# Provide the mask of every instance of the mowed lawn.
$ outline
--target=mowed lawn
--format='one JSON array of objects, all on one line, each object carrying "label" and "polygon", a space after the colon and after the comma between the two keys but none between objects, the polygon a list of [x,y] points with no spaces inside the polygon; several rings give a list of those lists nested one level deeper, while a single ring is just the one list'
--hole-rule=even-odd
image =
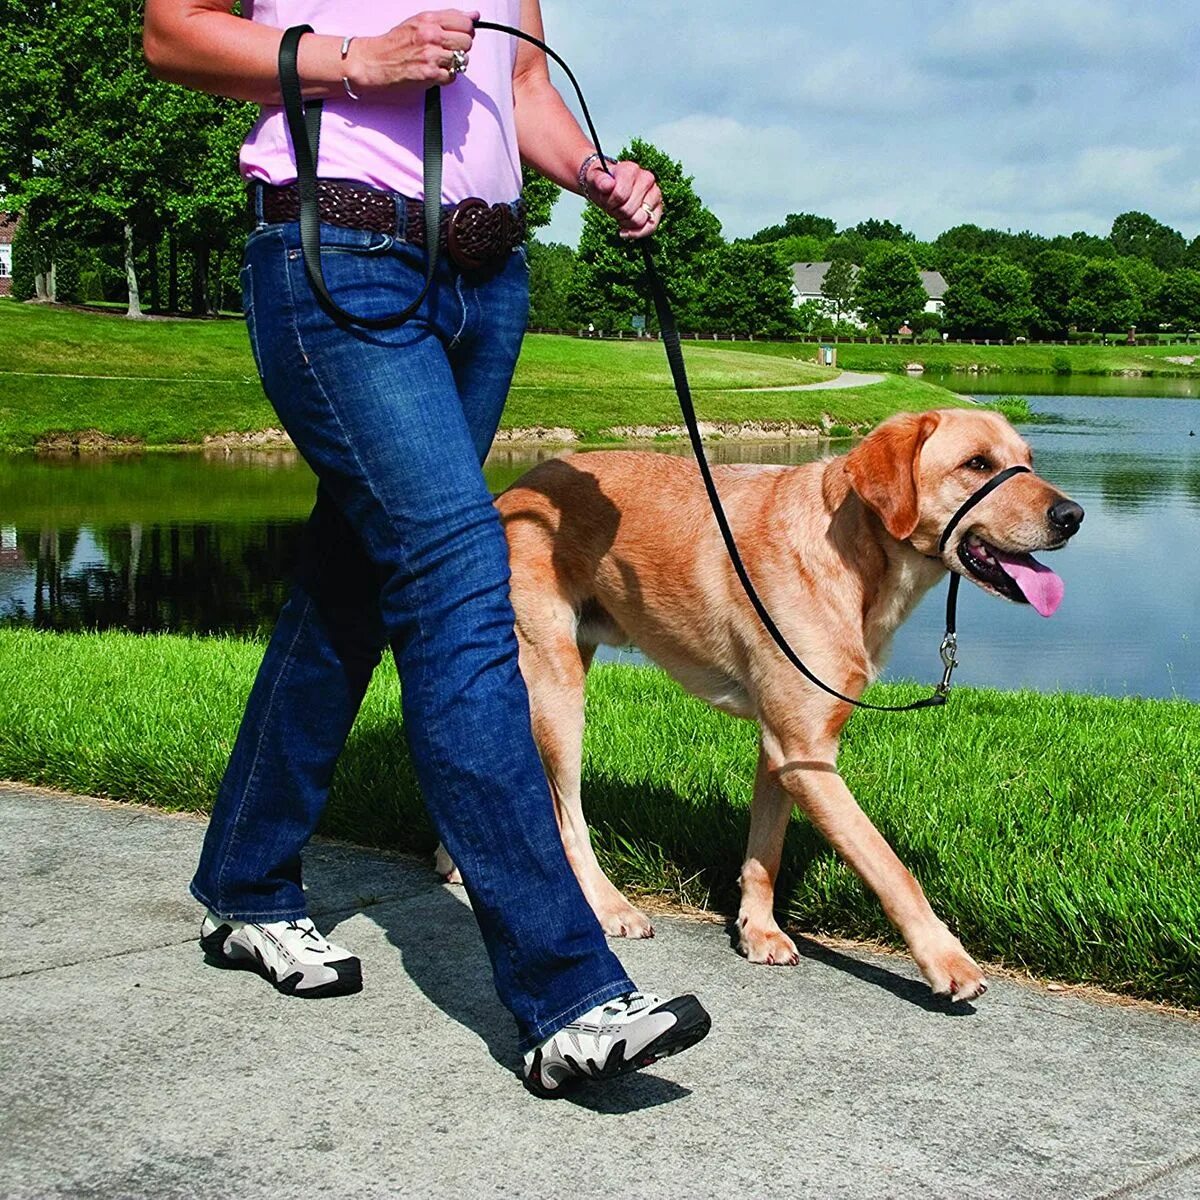
[{"label": "mowed lawn", "polygon": [[[1096,983],[1131,994],[1200,1007],[1200,708],[1190,703],[960,689],[946,708],[902,716],[858,713],[847,726],[840,766],[859,801],[925,888],[934,907],[977,957],[1068,981]],[[0,630],[0,776],[179,810],[207,811],[214,796],[263,646],[252,640],[53,634]],[[583,799],[606,870],[629,891],[658,893],[730,913],[745,840],[756,755],[756,727],[723,715],[685,694],[656,669],[606,664],[589,675]],[[435,844],[404,747],[395,672],[387,662],[377,674],[339,770],[324,830],[363,843],[426,853]],[[779,911],[796,929],[897,940],[876,902],[803,818],[792,819],[777,896]],[[872,699],[895,703],[924,694],[915,684],[873,688]]]},{"label": "mowed lawn", "polygon": [[[837,343],[838,365],[845,370],[902,372],[908,363],[920,363],[933,373],[973,370],[1041,374],[1119,375],[1133,373],[1150,376],[1200,377],[1200,343],[1193,340],[1192,344],[1166,344],[1157,346],[1023,345],[994,346],[963,344],[921,343],[897,345],[842,342]],[[799,357],[815,363],[817,347],[807,343],[737,342],[722,347],[725,351],[763,356]],[[1195,363],[1171,362],[1170,358],[1196,358]],[[707,349],[712,343],[697,343],[698,348]]]},{"label": "mowed lawn", "polygon": [[[258,382],[243,325],[237,320],[129,322],[121,317],[0,301],[0,450],[25,450],[44,440],[94,431],[108,438],[153,446],[195,444],[211,434],[258,432],[278,424]],[[680,419],[662,346],[651,342],[603,342],[533,334],[526,341],[503,424],[506,429],[565,428],[589,440],[603,439],[614,426],[678,426]],[[832,377],[837,373],[808,362],[803,347],[784,347],[789,353],[749,355],[730,348],[688,344],[685,352],[702,419],[724,423],[752,421],[863,425],[905,408],[920,409],[960,403],[951,393],[918,380],[890,380],[876,388],[812,392],[756,392],[743,389],[799,386]]]}]

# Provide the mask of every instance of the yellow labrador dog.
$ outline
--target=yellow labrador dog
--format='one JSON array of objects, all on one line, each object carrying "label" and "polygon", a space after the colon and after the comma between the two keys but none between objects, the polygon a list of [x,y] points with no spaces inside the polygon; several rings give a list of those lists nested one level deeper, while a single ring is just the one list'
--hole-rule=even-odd
[{"label": "yellow labrador dog", "polygon": [[[610,936],[651,937],[653,925],[609,882],[593,854],[580,797],[585,675],[597,644],[634,645],[693,693],[726,712],[759,722],[761,735],[738,922],[741,953],[757,964],[796,964],[798,951],[773,916],[774,887],[791,810],[798,805],[879,899],[936,994],[967,1001],[986,990],[980,969],[930,906],[919,885],[860,808],[835,767],[840,731],[853,709],[814,688],[784,658],[756,618],[734,574],[693,461],[650,452],[601,452],[571,455],[535,467],[497,500],[509,541],[521,670],[528,686],[534,732],[554,797],[567,855],[592,907]],[[885,663],[893,634],[927,590],[953,570],[995,595],[1030,604],[1048,617],[1062,598],[1062,583],[1029,552],[1061,548],[1077,530],[1084,511],[1032,471],[1014,476],[973,507],[940,553],[939,537],[960,506],[993,475],[1012,465],[1032,466],[1030,448],[998,413],[964,409],[900,415],[883,423],[847,455],[799,467],[725,466],[713,472],[751,580],[793,648],[826,683],[856,699]],[[448,876],[454,865],[439,851],[439,868]]]}]

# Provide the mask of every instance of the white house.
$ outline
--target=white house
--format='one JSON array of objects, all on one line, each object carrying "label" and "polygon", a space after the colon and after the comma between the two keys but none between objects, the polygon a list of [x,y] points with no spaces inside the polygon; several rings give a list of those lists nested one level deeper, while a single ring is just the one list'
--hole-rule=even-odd
[{"label": "white house", "polygon": [[[821,286],[831,263],[825,262],[796,263],[792,265],[792,287],[795,307],[810,301],[816,301],[828,306],[828,302],[821,292]],[[930,313],[942,313],[944,306],[944,299],[948,285],[939,271],[919,271],[927,296],[924,311]],[[861,327],[865,324],[856,313],[843,314],[843,319]],[[854,266],[856,276],[859,268]]]}]

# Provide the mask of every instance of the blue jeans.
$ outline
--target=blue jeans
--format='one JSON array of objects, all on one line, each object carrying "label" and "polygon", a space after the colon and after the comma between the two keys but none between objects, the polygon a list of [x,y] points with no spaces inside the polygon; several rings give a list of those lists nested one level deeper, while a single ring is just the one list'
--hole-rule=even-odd
[{"label": "blue jeans", "polygon": [[[436,829],[460,870],[490,957],[498,994],[516,1018],[522,1049],[527,1050],[591,1007],[634,987],[607,944],[565,858],[547,784],[532,736],[527,694],[518,666],[506,541],[481,470],[505,401],[526,323],[529,273],[522,250],[489,275],[464,274],[444,261],[430,294],[411,323],[382,333],[350,330],[334,322],[316,300],[306,277],[297,224],[260,225],[247,242],[243,279],[247,325],[266,395],[319,481],[295,585],[267,647],[213,812],[191,893],[220,916],[265,922],[304,916],[300,855],[325,807],[334,768],[385,645],[391,645],[401,678],[404,729],[423,796]],[[360,316],[400,310],[419,294],[425,253],[394,236],[322,225],[323,268],[333,298]]]}]

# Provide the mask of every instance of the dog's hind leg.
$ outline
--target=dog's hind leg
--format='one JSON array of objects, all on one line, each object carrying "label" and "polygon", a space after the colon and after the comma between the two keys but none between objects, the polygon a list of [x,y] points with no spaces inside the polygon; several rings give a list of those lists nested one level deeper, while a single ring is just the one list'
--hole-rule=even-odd
[{"label": "dog's hind leg", "polygon": [[774,916],[774,888],[780,865],[785,834],[793,807],[793,798],[769,771],[766,751],[760,746],[752,806],[746,858],[740,875],[741,899],[738,920],[738,950],[752,962],[770,965],[795,965],[800,961],[796,945],[779,927]]},{"label": "dog's hind leg", "polygon": [[543,625],[536,646],[522,640],[520,665],[529,693],[533,730],[554,801],[567,857],[587,899],[606,934],[613,937],[652,938],[654,930],[650,919],[633,906],[605,875],[596,858],[581,805],[581,768],[584,716],[584,682],[595,647],[577,645],[573,633],[565,629],[548,636]]}]

